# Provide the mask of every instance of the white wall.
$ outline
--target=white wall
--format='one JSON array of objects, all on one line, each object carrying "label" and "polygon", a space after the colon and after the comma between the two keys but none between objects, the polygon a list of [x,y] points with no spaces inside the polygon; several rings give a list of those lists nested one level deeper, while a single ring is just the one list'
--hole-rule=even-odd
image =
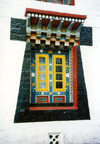
[{"label": "white wall", "polygon": [[[85,144],[83,143],[95,144],[100,143],[100,50],[99,46],[100,36],[99,38],[100,30],[100,0],[76,0],[76,6],[72,7],[64,5],[47,3],[30,0],[0,0],[0,144],[48,144],[47,139],[48,141],[48,132],[62,132],[64,139],[64,144]],[[20,80],[22,66],[25,47],[25,42],[17,41],[10,41],[10,23],[11,17],[16,18],[20,18],[25,19],[24,15],[26,7],[31,8],[45,9],[59,11],[61,12],[87,14],[87,19],[84,26],[89,26],[93,27],[93,46],[89,47],[90,46],[81,46],[82,57],[85,77],[88,94],[88,98],[91,117],[91,120],[87,121],[66,121],[58,122],[60,121],[54,122],[23,123],[17,124],[13,123],[14,116],[16,107]]]}]

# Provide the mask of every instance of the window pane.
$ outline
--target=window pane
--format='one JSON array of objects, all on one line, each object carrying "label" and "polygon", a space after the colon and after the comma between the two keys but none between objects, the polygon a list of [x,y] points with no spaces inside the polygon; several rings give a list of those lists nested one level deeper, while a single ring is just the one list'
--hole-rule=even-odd
[{"label": "window pane", "polygon": [[62,74],[56,74],[56,80],[62,80]]},{"label": "window pane", "polygon": [[39,72],[45,72],[45,65],[39,65]]},{"label": "window pane", "polygon": [[62,58],[56,58],[56,64],[62,64]]},{"label": "window pane", "polygon": [[45,73],[39,73],[39,80],[46,80],[46,78]]},{"label": "window pane", "polygon": [[45,57],[39,57],[39,64],[45,64]]},{"label": "window pane", "polygon": [[42,88],[46,88],[46,82],[41,82],[40,80],[39,85],[40,90]]},{"label": "window pane", "polygon": [[54,3],[61,3],[61,0],[54,0]]},{"label": "window pane", "polygon": [[62,88],[62,82],[56,82],[56,88]]},{"label": "window pane", "polygon": [[64,4],[70,4],[69,1],[70,0],[63,0]]},{"label": "window pane", "polygon": [[48,0],[48,2],[52,2],[52,0]]},{"label": "window pane", "polygon": [[62,66],[56,66],[56,72],[62,72]]}]

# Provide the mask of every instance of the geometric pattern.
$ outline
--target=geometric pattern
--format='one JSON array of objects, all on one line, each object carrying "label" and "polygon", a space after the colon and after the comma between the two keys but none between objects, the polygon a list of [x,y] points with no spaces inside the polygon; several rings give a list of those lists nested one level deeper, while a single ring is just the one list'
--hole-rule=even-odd
[{"label": "geometric pattern", "polygon": [[63,144],[63,140],[62,136],[60,132],[54,132],[52,133],[48,133],[49,137],[49,143],[47,144]]},{"label": "geometric pattern", "polygon": [[29,37],[27,37],[27,41],[29,42],[33,42],[34,44],[38,44],[43,46],[48,45],[46,46],[50,45],[52,49],[53,48],[55,47],[53,46],[58,46],[62,49],[64,47],[70,46],[74,46],[78,45],[79,41],[77,40],[75,40],[75,36],[71,36],[69,37],[71,38],[66,40],[66,35],[61,36],[61,39],[57,40],[57,34],[51,34],[51,38],[49,39],[46,38],[46,35],[48,35],[43,33],[42,35],[42,32],[40,38],[37,38],[37,37],[36,33],[31,33],[31,36]]}]

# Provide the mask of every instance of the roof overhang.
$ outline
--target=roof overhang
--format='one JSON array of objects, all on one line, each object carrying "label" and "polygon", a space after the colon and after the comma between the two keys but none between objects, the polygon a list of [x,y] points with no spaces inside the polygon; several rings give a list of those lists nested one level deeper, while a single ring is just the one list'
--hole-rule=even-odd
[{"label": "roof overhang", "polygon": [[45,45],[50,46],[50,44],[52,48],[55,46],[62,48],[60,49],[65,48],[66,50],[66,47],[74,46],[79,45],[80,39],[80,32],[84,22],[87,17],[86,15],[73,14],[56,12],[52,11],[39,10],[37,9],[26,8],[25,16],[27,17],[26,33],[27,39],[28,42],[32,42],[36,45]]},{"label": "roof overhang", "polygon": [[52,11],[43,10],[28,8],[26,8],[25,15],[26,17],[28,13],[33,14],[31,13],[38,14],[43,14],[51,16],[57,16],[64,17],[72,18],[83,19],[84,20],[88,17],[85,15],[74,14],[64,13]]}]

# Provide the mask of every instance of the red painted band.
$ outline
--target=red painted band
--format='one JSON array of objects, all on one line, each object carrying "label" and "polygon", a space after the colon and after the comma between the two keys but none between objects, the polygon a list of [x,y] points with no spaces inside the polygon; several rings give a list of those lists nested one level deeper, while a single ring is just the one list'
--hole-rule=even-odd
[{"label": "red painted band", "polygon": [[75,5],[75,0],[71,0],[71,5],[75,6],[73,5]]},{"label": "red painted band", "polygon": [[44,14],[56,16],[66,17],[75,18],[85,19],[88,17],[86,15],[72,14],[67,13],[63,13],[51,11],[42,10],[29,8],[26,8],[25,16],[28,14],[26,13],[31,13]]},{"label": "red painted band", "polygon": [[63,110],[67,109],[70,110],[74,110],[78,108],[74,106],[71,107],[31,107],[28,109],[33,110]]},{"label": "red painted band", "polygon": [[77,106],[77,51],[76,47],[73,47],[73,104],[76,108]]}]

